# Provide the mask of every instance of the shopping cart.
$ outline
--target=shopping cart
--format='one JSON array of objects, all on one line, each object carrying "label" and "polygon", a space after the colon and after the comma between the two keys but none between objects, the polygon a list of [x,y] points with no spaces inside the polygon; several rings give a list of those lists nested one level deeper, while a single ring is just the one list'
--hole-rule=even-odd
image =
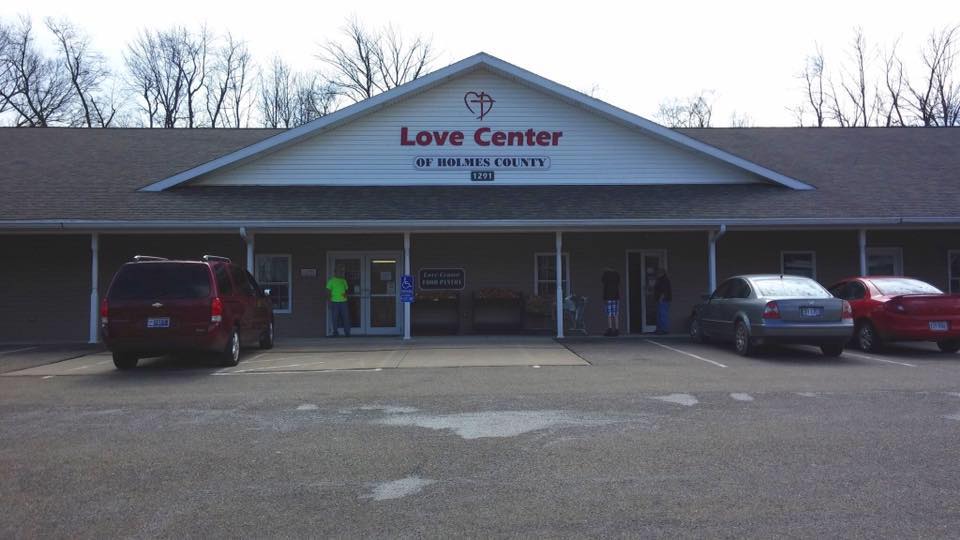
[{"label": "shopping cart", "polygon": [[563,303],[564,319],[564,325],[567,333],[579,332],[584,335],[588,335],[585,324],[585,307],[588,299],[584,296],[569,295],[565,298]]}]

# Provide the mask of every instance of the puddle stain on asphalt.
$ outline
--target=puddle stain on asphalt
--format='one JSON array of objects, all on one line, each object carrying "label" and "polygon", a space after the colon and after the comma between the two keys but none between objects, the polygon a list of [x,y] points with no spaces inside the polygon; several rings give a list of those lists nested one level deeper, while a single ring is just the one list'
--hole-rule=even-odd
[{"label": "puddle stain on asphalt", "polygon": [[372,493],[364,498],[369,498],[375,501],[381,501],[401,498],[416,494],[420,492],[426,487],[437,482],[434,480],[421,478],[417,476],[411,476],[402,479],[375,484],[373,487]]},{"label": "puddle stain on asphalt", "polygon": [[622,420],[597,415],[581,414],[557,410],[539,410],[537,411],[491,411],[442,415],[410,414],[396,415],[372,421],[376,424],[400,427],[418,427],[437,430],[450,430],[464,439],[514,437],[525,433],[555,428],[592,427],[612,424]]},{"label": "puddle stain on asphalt", "polygon": [[651,398],[662,401],[687,406],[694,406],[700,402],[693,395],[680,393],[675,393],[663,396],[654,396]]}]

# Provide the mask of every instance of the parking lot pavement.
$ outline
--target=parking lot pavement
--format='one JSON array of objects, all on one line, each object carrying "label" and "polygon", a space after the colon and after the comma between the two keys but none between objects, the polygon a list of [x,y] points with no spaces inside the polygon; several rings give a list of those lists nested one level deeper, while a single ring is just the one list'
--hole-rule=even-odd
[{"label": "parking lot pavement", "polygon": [[[643,365],[599,360],[595,366],[577,370],[520,368],[345,371],[313,376],[185,377],[154,370],[113,377],[0,378],[0,537],[551,537],[895,537],[953,538],[960,525],[960,465],[955,457],[960,435],[960,383],[951,392],[922,390],[824,391],[742,391],[729,379],[717,390],[636,390],[650,373]],[[691,359],[689,365],[714,375],[733,372]],[[644,355],[665,349],[640,341],[630,346]],[[865,369],[897,373],[917,370],[869,364]],[[631,369],[633,392],[623,392],[621,382]],[[689,376],[683,356],[666,357]],[[829,379],[835,374],[816,365],[814,369]],[[586,384],[571,384],[571,377],[588,379]]]}]

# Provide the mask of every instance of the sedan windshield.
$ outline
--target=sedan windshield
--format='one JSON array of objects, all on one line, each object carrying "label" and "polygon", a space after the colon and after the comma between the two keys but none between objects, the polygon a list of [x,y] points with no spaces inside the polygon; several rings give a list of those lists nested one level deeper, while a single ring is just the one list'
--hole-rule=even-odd
[{"label": "sedan windshield", "polygon": [[787,278],[766,278],[752,280],[762,297],[799,298],[822,298],[832,296],[824,288],[814,281],[809,279]]},{"label": "sedan windshield", "polygon": [[885,278],[881,279],[873,279],[872,282],[881,293],[886,296],[895,296],[911,294],[943,294],[941,290],[927,283],[915,279],[905,278]]}]

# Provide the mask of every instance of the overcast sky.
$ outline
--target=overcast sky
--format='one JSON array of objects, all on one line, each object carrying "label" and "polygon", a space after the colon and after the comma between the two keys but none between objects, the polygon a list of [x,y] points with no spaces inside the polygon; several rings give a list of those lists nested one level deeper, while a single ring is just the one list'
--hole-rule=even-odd
[{"label": "overcast sky", "polygon": [[817,41],[825,50],[828,63],[844,56],[854,27],[861,25],[871,46],[886,47],[899,37],[901,55],[910,63],[919,56],[919,48],[931,30],[960,22],[960,0],[868,1],[709,1],[609,2],[597,0],[586,2],[484,0],[479,2],[368,0],[340,1],[242,1],[168,0],[161,2],[70,0],[33,0],[16,3],[6,0],[1,14],[5,20],[19,14],[30,14],[38,26],[46,16],[67,17],[89,33],[96,47],[119,65],[123,49],[141,28],[163,28],[177,23],[195,27],[205,21],[213,31],[229,30],[248,41],[256,58],[263,62],[277,53],[301,70],[322,68],[315,56],[321,42],[339,34],[346,18],[354,15],[370,27],[392,23],[406,34],[421,34],[431,37],[439,55],[433,67],[438,68],[483,50],[524,68],[638,114],[653,118],[659,103],[669,97],[690,95],[706,88],[716,91],[715,125],[726,125],[732,112],[748,115],[754,125],[793,125],[793,115],[786,110],[802,98],[797,76]]}]

